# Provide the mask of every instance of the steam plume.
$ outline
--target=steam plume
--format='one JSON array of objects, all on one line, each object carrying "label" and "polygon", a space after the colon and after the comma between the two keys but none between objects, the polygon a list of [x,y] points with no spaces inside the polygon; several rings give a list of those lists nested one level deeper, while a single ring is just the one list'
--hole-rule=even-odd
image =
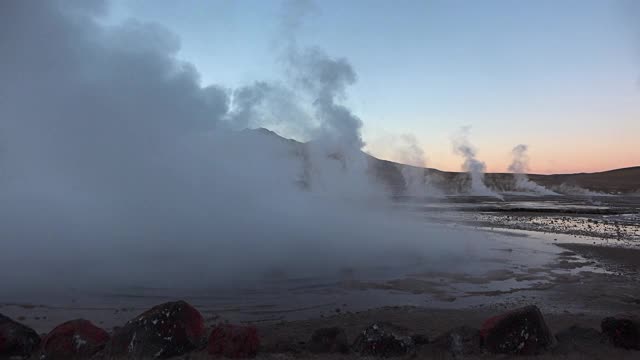
[{"label": "steam plume", "polygon": [[488,196],[503,198],[498,194],[485,185],[484,180],[486,169],[485,163],[476,159],[476,149],[472,146],[468,140],[468,135],[470,131],[470,127],[463,127],[454,138],[453,141],[454,152],[464,158],[462,170],[469,173],[471,181],[471,195]]},{"label": "steam plume", "polygon": [[441,196],[442,192],[437,190],[431,183],[430,178],[426,172],[425,168],[427,161],[425,153],[421,146],[420,146],[416,137],[410,134],[403,134],[398,137],[399,142],[396,146],[395,157],[403,164],[409,165],[401,165],[400,169],[405,182],[405,194],[411,196],[419,197],[432,196]]},{"label": "steam plume", "polygon": [[556,195],[558,194],[530,180],[526,174],[529,168],[528,146],[524,144],[519,144],[512,149],[512,153],[513,159],[511,164],[509,165],[508,170],[513,173],[516,190],[535,192],[534,193],[542,195]]},{"label": "steam plume", "polygon": [[314,114],[315,126],[311,131],[312,140],[308,145],[306,156],[312,165],[307,164],[306,172],[311,174],[312,187],[351,197],[355,193],[371,197],[380,195],[380,189],[374,186],[367,173],[368,163],[362,149],[364,145],[361,134],[362,121],[341,102],[347,97],[347,88],[357,81],[356,72],[346,58],[335,58],[328,55],[321,49],[314,47],[300,47],[295,35],[298,31],[304,19],[313,9],[313,3],[306,1],[286,1],[285,6],[283,24],[284,44],[281,56],[293,88],[297,89],[309,99]]},{"label": "steam plume", "polygon": [[234,90],[231,97],[230,110],[225,119],[228,124],[232,129],[257,128],[268,128],[286,137],[304,140],[308,140],[311,132],[315,126],[313,120],[301,105],[302,101],[290,88],[282,84],[263,81],[257,81],[251,84],[243,86]]}]

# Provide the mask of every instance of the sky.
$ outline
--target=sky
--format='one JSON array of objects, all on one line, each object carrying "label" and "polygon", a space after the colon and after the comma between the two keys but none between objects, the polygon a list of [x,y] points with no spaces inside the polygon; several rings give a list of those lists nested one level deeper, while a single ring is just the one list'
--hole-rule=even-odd
[{"label": "sky", "polygon": [[[345,57],[357,72],[357,82],[350,88],[344,102],[362,119],[365,150],[381,158],[402,161],[399,140],[406,134],[413,135],[426,155],[425,166],[458,171],[463,161],[452,149],[452,139],[462,126],[471,127],[469,138],[490,172],[506,171],[511,159],[511,149],[518,144],[528,144],[531,173],[589,172],[640,165],[640,53],[639,6],[629,0],[548,0],[526,1],[492,0],[383,1],[379,0],[315,1],[296,34],[297,41],[306,46],[318,46],[334,57]],[[113,5],[107,21],[119,22],[129,18],[159,23],[175,34],[180,42],[179,57],[195,65],[201,76],[202,85],[219,84],[232,88],[250,84],[255,80],[278,81],[283,79],[283,65],[277,49],[282,36],[283,2],[278,0],[182,0],[112,0]]]}]

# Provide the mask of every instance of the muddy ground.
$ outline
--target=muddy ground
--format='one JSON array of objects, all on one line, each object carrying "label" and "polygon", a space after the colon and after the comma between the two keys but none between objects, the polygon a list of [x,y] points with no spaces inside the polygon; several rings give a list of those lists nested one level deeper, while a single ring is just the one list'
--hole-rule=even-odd
[{"label": "muddy ground", "polygon": [[[490,231],[517,230],[512,236],[546,243],[559,248],[551,261],[540,267],[527,267],[518,271],[508,266],[479,275],[455,273],[436,273],[414,274],[403,278],[371,283],[353,283],[346,286],[363,289],[374,288],[419,294],[432,294],[446,302],[453,303],[458,300],[451,289],[450,284],[484,285],[504,281],[514,284],[505,288],[481,290],[467,290],[462,296],[485,297],[486,301],[456,308],[430,307],[387,307],[352,313],[337,313],[331,316],[307,320],[264,325],[265,347],[276,352],[283,347],[291,346],[294,353],[300,351],[314,329],[330,326],[344,327],[351,340],[366,326],[374,322],[388,321],[408,329],[413,333],[425,334],[432,339],[447,330],[459,326],[480,327],[485,319],[505,310],[533,303],[539,305],[552,332],[562,335],[557,347],[549,353],[537,358],[588,359],[640,359],[640,352],[616,349],[602,341],[566,331],[572,325],[599,330],[602,317],[618,314],[640,315],[640,198],[590,197],[532,199],[515,197],[503,202],[486,201],[474,202],[456,200],[451,207],[457,207],[456,213],[436,216],[429,210],[424,211],[433,220],[445,222],[462,222],[470,226]],[[451,355],[432,346],[425,346],[418,350],[418,358],[450,358]],[[515,246],[496,250],[508,255],[519,251]],[[464,358],[491,358],[489,354]],[[297,357],[306,357],[310,354],[300,353]],[[462,204],[463,211],[455,205]]]}]

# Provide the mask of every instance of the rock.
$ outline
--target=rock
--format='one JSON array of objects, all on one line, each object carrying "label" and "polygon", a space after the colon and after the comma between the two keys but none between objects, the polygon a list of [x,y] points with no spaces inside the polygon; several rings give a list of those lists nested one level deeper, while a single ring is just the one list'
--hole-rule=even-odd
[{"label": "rock", "polygon": [[414,344],[414,345],[418,346],[419,345],[424,345],[429,344],[429,339],[426,335],[420,334],[413,334],[415,335],[411,335],[411,338]]},{"label": "rock", "polygon": [[353,345],[353,350],[364,356],[379,356],[383,357],[400,356],[406,355],[414,350],[414,344],[411,337],[400,334],[404,331],[387,323],[376,323],[365,329],[356,339]]},{"label": "rock", "polygon": [[205,330],[203,317],[195,308],[183,301],[165,303],[154,307],[126,323],[123,327],[116,329],[108,346],[107,353],[112,357],[145,358],[143,357],[166,358],[183,354],[204,346]]},{"label": "rock", "polygon": [[479,354],[482,352],[481,347],[482,343],[479,329],[463,326],[461,327],[455,328],[441,335],[434,340],[434,345],[439,348],[444,350],[454,356],[459,356]]},{"label": "rock", "polygon": [[310,352],[317,353],[347,353],[349,350],[348,340],[344,329],[337,327],[332,327],[328,328],[323,328],[315,330],[310,339],[307,347]]},{"label": "rock", "polygon": [[299,354],[304,352],[307,348],[305,343],[300,341],[294,336],[280,336],[276,339],[272,339],[268,342],[260,342],[259,350],[262,352],[271,353],[276,353],[280,354],[284,353],[291,354]]},{"label": "rock", "polygon": [[484,347],[489,351],[493,353],[514,354],[523,354],[527,355],[538,354],[549,349],[555,344],[555,340],[548,328],[540,311],[537,306],[530,305],[487,319],[484,323],[480,333]]},{"label": "rock", "polygon": [[28,357],[32,352],[36,350],[39,345],[41,340],[39,335],[32,329],[9,318],[1,314],[0,315],[0,358],[19,357]]},{"label": "rock", "polygon": [[227,324],[222,324],[213,328],[208,341],[207,351],[210,355],[231,358],[252,358],[256,356],[258,352],[260,344],[260,339],[257,330],[254,326],[243,326]]},{"label": "rock", "polygon": [[43,339],[41,353],[41,359],[45,360],[85,359],[90,357],[100,351],[103,350],[109,339],[109,334],[89,321],[81,319],[66,322],[56,327]]},{"label": "rock", "polygon": [[556,334],[557,345],[554,349],[554,353],[559,354],[564,354],[568,355],[576,352],[581,353],[590,349],[596,349],[602,346],[603,336],[598,330],[591,328],[587,328],[576,325],[570,327],[561,331]]},{"label": "rock", "polygon": [[608,317],[602,320],[601,327],[602,332],[613,346],[620,347],[619,348],[640,350],[640,322],[637,318],[626,316],[619,316],[615,317]]}]

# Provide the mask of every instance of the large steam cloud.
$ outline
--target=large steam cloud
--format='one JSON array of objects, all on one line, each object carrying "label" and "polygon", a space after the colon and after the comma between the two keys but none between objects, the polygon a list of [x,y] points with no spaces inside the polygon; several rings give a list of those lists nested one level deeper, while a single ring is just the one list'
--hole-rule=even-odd
[{"label": "large steam cloud", "polygon": [[[4,1],[0,13],[0,204],[0,226],[2,233],[0,260],[0,281],[4,286],[56,286],[100,284],[198,285],[254,279],[270,269],[278,268],[294,274],[331,272],[343,266],[365,266],[376,261],[425,256],[442,261],[476,239],[402,219],[386,209],[378,187],[367,178],[360,131],[363,122],[339,102],[357,76],[346,60],[333,58],[316,49],[291,48],[289,65],[292,78],[314,100],[309,107],[316,110],[308,115],[284,86],[257,82],[252,88],[231,90],[221,86],[201,86],[198,73],[191,64],[176,59],[180,41],[162,26],[132,21],[115,26],[104,26],[99,20],[109,9],[100,1]],[[312,142],[302,150],[295,152],[289,142],[263,132],[232,131],[239,128],[272,122],[304,132]],[[264,118],[265,108],[274,116]]]}]

